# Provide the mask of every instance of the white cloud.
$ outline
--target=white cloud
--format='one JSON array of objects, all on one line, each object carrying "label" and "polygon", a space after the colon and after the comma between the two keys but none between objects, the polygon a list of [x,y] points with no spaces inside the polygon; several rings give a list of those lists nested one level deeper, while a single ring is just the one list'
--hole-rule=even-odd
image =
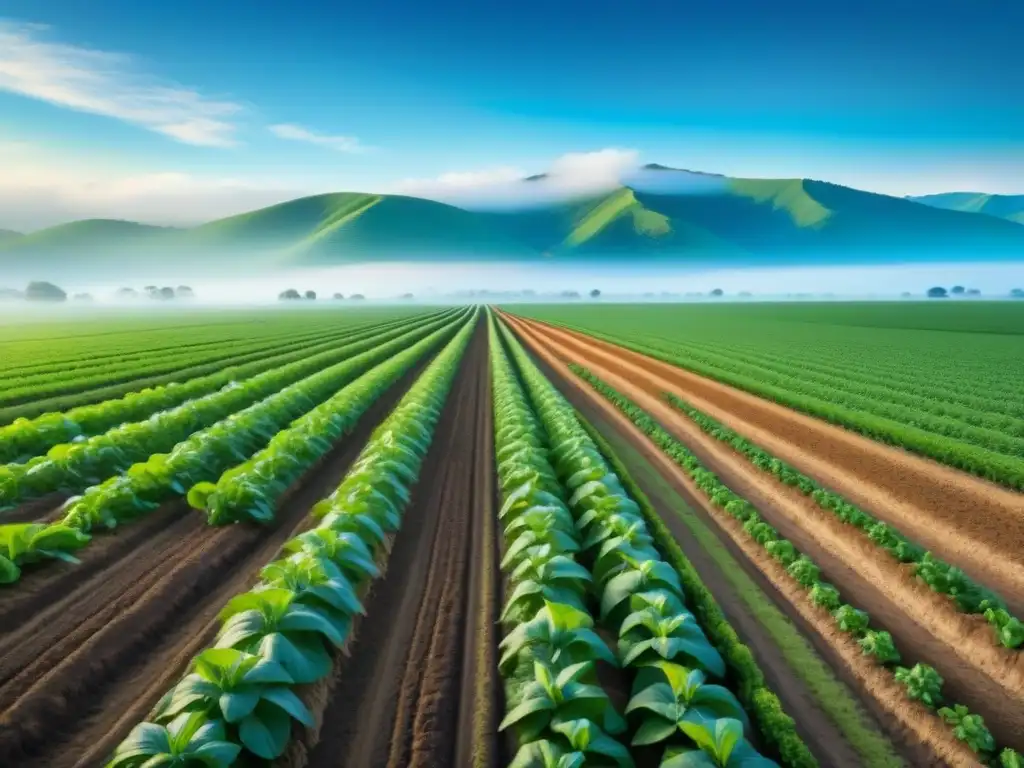
[{"label": "white cloud", "polygon": [[236,178],[161,170],[129,170],[85,164],[80,160],[24,141],[0,141],[0,228],[28,231],[76,219],[89,218],[117,218],[167,225],[194,224],[264,206],[316,191],[311,185],[287,184],[273,178]]},{"label": "white cloud", "polygon": [[90,49],[44,39],[45,26],[0,20],[0,89],[70,109],[110,117],[160,133],[187,144],[224,147],[235,144],[236,125],[230,120],[243,109],[236,103],[208,98],[194,90],[174,84],[161,83],[139,72],[133,59],[126,55]]},{"label": "white cloud", "polygon": [[448,172],[433,179],[406,179],[397,183],[392,190],[402,193],[412,194],[461,205],[483,207],[547,202],[599,193],[620,185],[624,176],[637,168],[640,152],[630,149],[607,148],[598,151],[566,154],[556,158],[542,178],[527,182],[528,173],[520,168],[501,166],[475,171]]},{"label": "white cloud", "polygon": [[427,195],[450,193],[517,182],[527,176],[527,171],[509,165],[475,171],[463,171],[449,172],[432,179],[406,179],[398,182],[395,186],[395,191],[412,195],[422,194]]},{"label": "white cloud", "polygon": [[301,126],[293,124],[280,124],[270,126],[269,130],[278,137],[287,140],[299,141],[325,147],[340,152],[359,153],[364,151],[368,148],[361,144],[358,138],[349,136],[319,134]]}]

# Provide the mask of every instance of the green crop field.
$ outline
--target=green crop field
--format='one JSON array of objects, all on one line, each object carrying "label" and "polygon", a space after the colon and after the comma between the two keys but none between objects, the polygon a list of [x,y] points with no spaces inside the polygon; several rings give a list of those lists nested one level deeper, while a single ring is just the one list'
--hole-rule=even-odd
[{"label": "green crop field", "polygon": [[[101,313],[89,320],[0,324],[0,731],[0,765],[33,768],[432,766],[539,768],[748,768],[931,764],[1019,766],[1024,705],[1021,551],[1020,494],[1008,489],[1024,456],[1024,308],[1010,304],[878,305],[424,307]],[[898,451],[883,443],[900,445],[1004,483],[1001,487]],[[846,446],[839,426],[857,431],[857,445]]]},{"label": "green crop field", "polygon": [[681,367],[1010,486],[1024,488],[1024,303],[901,303],[680,306],[522,307],[523,315],[576,329],[625,345]]}]

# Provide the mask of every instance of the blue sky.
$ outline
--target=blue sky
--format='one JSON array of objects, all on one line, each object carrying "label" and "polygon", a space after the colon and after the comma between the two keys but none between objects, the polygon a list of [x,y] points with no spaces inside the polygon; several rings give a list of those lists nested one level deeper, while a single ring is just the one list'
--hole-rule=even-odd
[{"label": "blue sky", "polygon": [[809,176],[891,194],[915,194],[962,189],[1024,193],[1024,101],[1020,97],[1020,73],[1024,71],[1024,4],[1000,0],[821,2],[578,2],[566,0],[501,4],[467,2],[275,3],[264,1],[6,0],[0,3],[0,215],[0,225],[30,228],[84,215],[113,215],[172,223],[202,219],[300,194],[332,190],[408,191],[427,195],[548,169],[569,153],[599,176],[633,162],[652,162],[744,176]]}]

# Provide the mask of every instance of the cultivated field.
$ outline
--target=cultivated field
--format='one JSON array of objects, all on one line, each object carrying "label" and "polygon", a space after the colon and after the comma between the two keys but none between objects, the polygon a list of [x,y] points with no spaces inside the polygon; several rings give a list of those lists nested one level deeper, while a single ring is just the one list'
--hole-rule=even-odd
[{"label": "cultivated field", "polygon": [[1024,310],[1022,305],[543,306],[198,313],[0,327],[0,766],[60,768],[186,766],[567,768],[571,766],[1021,766],[1024,738]]}]

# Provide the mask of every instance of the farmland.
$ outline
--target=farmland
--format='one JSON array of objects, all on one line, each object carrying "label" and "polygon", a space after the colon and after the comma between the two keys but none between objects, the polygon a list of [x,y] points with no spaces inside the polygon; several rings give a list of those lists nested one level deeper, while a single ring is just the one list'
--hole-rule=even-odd
[{"label": "farmland", "polygon": [[771,766],[1021,765],[1024,735],[1024,312],[1019,305],[522,306],[169,313],[159,316],[0,326],[0,766],[62,768],[182,766],[370,767]]}]

